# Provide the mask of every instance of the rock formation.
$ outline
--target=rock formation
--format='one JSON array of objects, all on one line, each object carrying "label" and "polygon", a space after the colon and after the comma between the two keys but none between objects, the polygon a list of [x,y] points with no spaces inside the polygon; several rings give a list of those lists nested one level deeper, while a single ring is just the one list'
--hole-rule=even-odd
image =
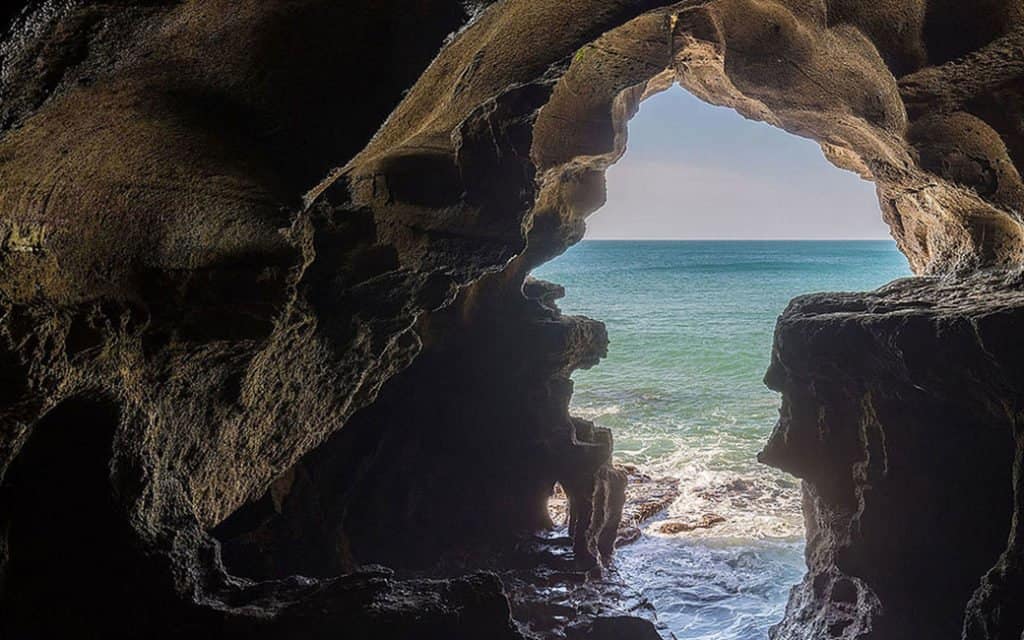
[{"label": "rock formation", "polygon": [[803,479],[809,574],[792,595],[786,621],[775,629],[773,638],[958,638],[968,615],[966,638],[1020,638],[1021,621],[1016,612],[1021,592],[1015,588],[1016,543],[1000,561],[1014,522],[1014,461],[1024,453],[1016,448],[1024,379],[1017,363],[1024,349],[1013,330],[1024,318],[1024,291],[1018,270],[1011,274],[990,272],[959,279],[919,278],[898,281],[872,294],[812,294],[794,300],[779,320],[767,384],[783,394],[782,416],[760,459]]},{"label": "rock formation", "polygon": [[[501,585],[490,573],[434,580],[420,575],[439,560],[547,526],[546,500],[556,481],[569,493],[574,554],[588,568],[608,560],[621,514],[624,477],[610,465],[612,435],[568,414],[572,370],[597,364],[607,344],[602,324],[557,311],[558,286],[527,280],[529,271],[580,239],[586,216],[604,202],[604,172],[626,149],[626,122],[644,97],[678,82],[699,97],[819,141],[828,160],[876,182],[882,214],[917,273],[960,276],[1022,262],[1022,4],[1017,0],[703,0],[301,1],[32,0],[4,9],[0,93],[0,605],[9,636],[36,632],[301,637],[518,637]],[[802,625],[849,635],[870,627],[879,638],[916,623],[879,560],[908,550],[878,533],[920,486],[885,486],[865,430],[911,444],[885,454],[902,465],[942,466],[934,457],[959,446],[964,457],[948,462],[952,477],[990,476],[990,492],[949,484],[960,506],[973,499],[980,517],[970,541],[952,518],[931,524],[928,553],[956,548],[942,602],[965,605],[967,638],[1019,638],[1019,546],[1015,529],[1000,560],[998,537],[1011,529],[1010,468],[1021,461],[1003,449],[1014,391],[1012,348],[1007,328],[970,341],[962,323],[989,317],[979,300],[946,332],[923,311],[905,338],[930,349],[932,371],[900,371],[896,343],[872,343],[856,355],[875,358],[808,391],[812,373],[828,372],[828,345],[780,346],[773,376],[791,411],[846,408],[834,439],[770,445],[765,458],[806,478],[812,533],[811,581],[798,591],[778,637],[795,637]],[[956,284],[894,290],[875,299],[949,300],[976,291],[1013,299],[1016,282],[977,276]],[[994,426],[966,447],[959,418],[984,396],[978,416]],[[951,633],[963,612],[950,608],[928,623],[935,633]],[[610,619],[583,625],[592,638],[634,623]],[[804,433],[820,422],[784,416],[780,432]],[[929,415],[945,427],[940,438],[909,417]],[[934,395],[946,389],[967,394],[955,410]],[[921,532],[911,509],[898,514],[907,534]],[[871,324],[850,341],[896,330]],[[867,485],[892,492],[872,503]],[[809,448],[822,454],[815,460],[792,459]],[[50,615],[54,602],[67,603],[67,615]]]}]

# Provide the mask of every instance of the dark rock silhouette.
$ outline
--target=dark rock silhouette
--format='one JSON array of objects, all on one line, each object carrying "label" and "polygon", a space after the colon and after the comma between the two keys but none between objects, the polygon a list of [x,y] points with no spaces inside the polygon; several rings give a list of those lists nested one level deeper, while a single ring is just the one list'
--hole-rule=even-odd
[{"label": "dark rock silhouette", "polygon": [[760,459],[803,479],[809,574],[792,595],[786,621],[775,629],[774,638],[833,638],[960,637],[966,613],[971,623],[965,638],[1010,637],[980,630],[1016,625],[1013,616],[990,608],[1014,588],[999,576],[1014,560],[1005,558],[981,588],[982,579],[1005,551],[1014,516],[1013,465],[1021,455],[1014,443],[1023,379],[1016,363],[1024,353],[1012,336],[1012,327],[1024,317],[1019,273],[990,272],[959,279],[920,278],[901,280],[868,294],[815,294],[795,299],[779,320],[772,363],[765,382],[784,395],[780,420]]}]

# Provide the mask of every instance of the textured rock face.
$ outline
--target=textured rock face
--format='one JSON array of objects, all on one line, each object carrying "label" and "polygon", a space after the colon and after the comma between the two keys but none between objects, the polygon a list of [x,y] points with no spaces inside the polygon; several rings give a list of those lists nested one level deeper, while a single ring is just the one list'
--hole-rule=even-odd
[{"label": "textured rock face", "polygon": [[[760,459],[803,479],[809,574],[792,594],[785,622],[775,628],[772,638],[959,638],[967,617],[965,638],[1019,638],[1024,627],[1005,599],[1017,583],[1010,567],[1017,566],[1016,525],[1008,554],[996,564],[1020,515],[1014,499],[1014,465],[1022,453],[1017,447],[1024,377],[1018,364],[1024,352],[1015,335],[1024,317],[1024,293],[1019,272],[982,274],[959,280],[927,278],[899,281],[870,294],[816,294],[795,299],[779,320],[768,384],[783,394],[782,416]],[[996,565],[982,588],[982,578]]]},{"label": "textured rock face", "polygon": [[[183,634],[336,633],[341,616],[352,633],[447,634],[515,636],[498,582],[483,577],[414,583],[357,567],[380,562],[405,570],[547,525],[545,502],[556,480],[570,496],[573,548],[584,566],[604,562],[613,544],[621,509],[623,477],[610,466],[611,435],[567,414],[572,370],[597,363],[607,342],[601,323],[556,311],[557,287],[525,281],[529,271],[582,237],[584,218],[604,201],[603,171],[625,150],[626,121],[642,98],[676,81],[704,99],[818,140],[830,161],[876,181],[883,215],[917,272],[941,274],[1021,262],[1021,4],[1015,1],[693,0],[546,0],[382,2],[87,2],[26,2],[0,45],[0,510],[0,606],[18,605],[17,632],[43,623],[34,615],[68,593],[67,568],[99,572],[86,548],[48,558],[61,532],[88,519],[121,605],[139,616],[107,615],[110,604],[83,599],[74,616],[43,621],[115,634],[178,630]],[[1000,638],[1018,591],[1015,544],[975,597],[968,628]],[[71,511],[32,503],[36,494],[75,504]],[[859,450],[839,442],[836,465]],[[57,475],[43,473],[47,460],[61,461]],[[839,486],[826,498],[848,506]],[[957,366],[941,371],[955,388]]]},{"label": "textured rock face", "polygon": [[[435,337],[438,346],[427,345],[413,365],[390,381],[374,405],[356,414],[346,427],[295,467],[275,509],[274,492],[223,524],[217,534],[225,543],[228,562],[238,553],[240,571],[257,567],[260,575],[329,575],[345,568],[335,550],[340,546],[361,562],[389,562],[414,567],[430,566],[441,554],[457,552],[476,540],[504,541],[517,533],[550,527],[545,503],[555,481],[563,485],[571,496],[575,545],[580,556],[595,562],[610,555],[609,535],[613,541],[618,521],[603,498],[625,481],[620,472],[604,467],[611,453],[611,434],[568,415],[569,371],[594,364],[604,355],[607,340],[602,323],[560,315],[552,301],[562,290],[533,279],[516,306],[495,307],[485,317],[486,287],[473,299],[478,319],[469,327],[457,319],[468,311],[464,300],[420,326],[422,331]],[[323,545],[302,544],[313,532],[323,536]],[[494,362],[507,363],[496,379]],[[262,524],[254,531],[250,530],[254,518]],[[487,479],[467,486],[469,478]]]}]

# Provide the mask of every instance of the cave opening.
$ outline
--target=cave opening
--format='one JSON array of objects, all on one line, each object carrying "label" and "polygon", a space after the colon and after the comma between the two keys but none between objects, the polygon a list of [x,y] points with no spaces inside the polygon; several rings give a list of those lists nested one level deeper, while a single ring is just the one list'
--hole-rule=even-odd
[{"label": "cave opening", "polygon": [[[599,366],[575,372],[572,414],[613,430],[616,463],[630,475],[625,521],[634,531],[616,553],[615,565],[625,580],[653,602],[660,620],[676,638],[761,639],[783,616],[789,591],[804,576],[804,531],[799,480],[756,461],[778,417],[779,396],[761,381],[769,364],[775,320],[793,297],[814,291],[867,291],[912,273],[880,216],[873,184],[828,164],[817,144],[760,122],[747,120],[731,109],[711,106],[676,86],[646,99],[629,124],[628,152],[607,172],[607,203],[587,221],[587,235],[566,253],[534,270],[533,277],[565,286],[565,297],[557,302],[563,312],[603,320],[609,332],[608,356]],[[555,524],[566,524],[566,497],[558,486],[549,505]]]},{"label": "cave opening", "polygon": [[[616,565],[654,603],[659,617],[680,638],[760,638],[781,619],[788,591],[805,573],[799,486],[793,478],[757,465],[756,458],[776,418],[779,398],[762,386],[774,320],[792,296],[818,290],[868,290],[909,272],[904,255],[884,235],[871,185],[826,164],[813,143],[757,123],[757,133],[800,145],[822,174],[779,162],[786,155],[745,131],[728,142],[714,128],[704,129],[672,107],[672,119],[711,137],[716,148],[725,150],[726,176],[707,171],[700,153],[684,169],[654,162],[660,178],[636,183],[650,199],[669,191],[675,219],[720,221],[714,199],[698,203],[690,195],[709,185],[734,205],[733,237],[687,242],[669,230],[641,226],[646,208],[628,212],[627,235],[586,241],[533,273],[570,288],[563,310],[605,320],[612,331],[612,354],[602,366],[576,375],[575,418],[562,420],[561,403],[570,396],[562,373],[589,364],[596,341],[585,323],[559,323],[555,309],[532,315],[560,295],[560,287],[528,281],[519,296],[524,267],[575,241],[572,216],[594,203],[595,184],[618,152],[594,143],[594,156],[574,148],[559,180],[537,181],[552,191],[538,197],[528,249],[504,271],[487,275],[464,289],[452,304],[422,317],[416,330],[429,339],[410,366],[387,381],[374,401],[356,413],[339,432],[278,479],[272,489],[211,531],[221,542],[229,571],[246,577],[269,578],[296,574],[328,577],[368,563],[398,568],[401,576],[441,575],[495,564],[465,552],[482,541],[495,546],[511,534],[538,531],[538,493],[555,485],[565,471],[583,471],[590,479],[603,462],[598,455],[575,468],[566,440],[600,454],[611,447],[591,439],[598,427],[613,427],[619,459],[632,475],[667,493],[662,478],[678,481],[681,490],[643,527],[649,534],[618,549]],[[767,196],[749,185],[818,195],[803,206],[823,215],[793,218],[778,190]],[[841,607],[858,603],[864,592],[844,577],[822,587]],[[655,348],[639,343],[615,350],[623,326],[636,330],[663,328]],[[643,114],[632,122],[630,156],[610,170],[610,195],[616,197],[615,176],[637,158]],[[844,168],[867,172],[853,152],[826,147],[824,155]],[[996,544],[984,544],[984,555],[961,573],[973,581],[994,561]],[[757,181],[736,168],[749,158],[777,173]],[[626,375],[615,354],[628,351],[642,357]],[[969,594],[964,579],[949,610],[958,616]],[[518,605],[512,593],[513,616],[522,621],[544,616]],[[798,241],[779,230],[781,224],[818,234]],[[586,385],[607,375],[611,393],[592,393]],[[563,139],[539,135],[542,159]],[[672,96],[695,100],[677,89],[646,101],[647,109]],[[653,381],[653,391],[621,390],[623,380],[639,383]],[[586,119],[576,112],[584,142],[597,140]],[[867,236],[838,223],[875,221]],[[861,187],[856,198],[835,187],[833,179]],[[499,385],[487,383],[496,362],[503,363]],[[639,277],[647,271],[662,277],[652,285]],[[446,425],[441,433],[422,430],[422,424]],[[608,206],[591,223],[614,218]],[[1009,487],[1008,479],[998,475],[989,486]],[[745,122],[729,110],[716,110],[739,124]],[[641,360],[652,352],[660,360],[655,367]],[[692,369],[671,370],[677,363],[696,363]],[[599,253],[601,265],[581,263]],[[692,432],[678,436],[680,419]],[[707,237],[707,231],[689,231],[688,237]],[[686,271],[687,278],[671,278],[673,270]],[[845,620],[828,627],[843,632]],[[566,122],[555,112],[548,121]]]}]

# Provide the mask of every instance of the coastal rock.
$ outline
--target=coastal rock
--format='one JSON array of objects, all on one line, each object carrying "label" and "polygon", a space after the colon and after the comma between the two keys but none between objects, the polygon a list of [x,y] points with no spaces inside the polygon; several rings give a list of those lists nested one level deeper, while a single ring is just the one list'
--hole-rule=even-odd
[{"label": "coastal rock", "polygon": [[694,522],[673,521],[669,521],[659,525],[657,530],[661,533],[669,535],[693,531],[697,529],[709,529],[718,524],[725,522],[726,518],[716,514],[705,514],[698,520]]},{"label": "coastal rock", "polygon": [[485,564],[495,568],[505,587],[514,620],[524,634],[538,640],[560,640],[585,636],[594,630],[636,629],[647,631],[656,629],[657,616],[650,601],[628,584],[614,566],[598,574],[579,565],[572,549],[572,540],[562,534],[564,529],[538,534],[520,541],[512,552],[491,550],[470,561],[474,564]]},{"label": "coastal rock", "polygon": [[814,294],[795,299],[779,319],[767,384],[784,395],[780,420],[759,459],[803,479],[808,575],[791,596],[785,620],[771,632],[774,639],[835,638],[868,640],[907,637],[965,638],[1020,638],[1024,625],[1006,604],[1007,594],[1017,588],[1014,569],[1021,555],[1015,524],[1021,517],[1014,468],[1024,462],[1018,427],[1024,388],[1024,345],[1014,335],[1024,319],[1024,288],[1019,272],[994,271],[959,279],[922,278],[901,280],[868,294]]},{"label": "coastal rock", "polygon": [[616,547],[631,543],[640,538],[644,524],[666,510],[680,496],[680,482],[678,478],[664,477],[653,477],[641,472],[633,465],[617,465],[627,474],[628,482],[626,489],[625,505],[616,543]]},{"label": "coastal rock", "polygon": [[[604,203],[604,172],[626,149],[627,123],[642,99],[677,82],[704,100],[818,141],[830,162],[876,181],[882,215],[917,273],[948,274],[1019,265],[1024,257],[1020,37],[1024,12],[1016,1],[699,0],[299,1],[25,0],[4,6],[0,52],[0,528],[0,603],[6,635],[335,637],[349,626],[377,637],[508,637],[508,607],[494,578],[416,577],[446,554],[466,554],[550,527],[546,504],[556,482],[568,492],[575,563],[596,571],[608,563],[625,509],[625,475],[613,468],[611,432],[569,415],[573,370],[597,365],[608,347],[602,323],[558,311],[559,286],[527,280],[529,272],[582,238],[586,217]],[[765,457],[808,481],[808,511],[823,520],[811,533],[813,583],[779,633],[795,633],[800,624],[852,634],[819,620],[819,613],[850,609],[866,621],[893,595],[878,553],[831,560],[848,519],[868,541],[884,537],[890,512],[851,512],[854,475],[876,473],[871,464],[848,471],[878,446],[839,443],[824,453],[796,437],[817,419],[800,419],[787,458],[777,436]],[[1014,402],[1011,361],[998,371],[969,369],[993,346],[957,342],[969,333],[918,322],[902,334],[951,357],[929,374],[862,367],[861,382],[907,425],[899,452],[915,463],[954,444],[921,427],[920,414],[946,425],[961,414],[916,386],[919,375],[934,376],[953,395],[991,388],[983,419]],[[972,541],[932,521],[910,522],[940,491],[907,484],[922,501],[898,520],[928,539],[927,548],[951,550],[949,589],[929,606],[935,631],[951,629],[965,591],[1009,521],[996,507],[999,490],[979,499]],[[976,637],[1018,637],[1012,604],[1022,593],[1016,542],[970,601],[967,630]],[[954,498],[974,498],[972,478],[1009,473],[985,432],[950,467]],[[1015,284],[968,280],[996,301]],[[359,568],[381,563],[402,577],[364,577]],[[74,615],[48,616],[57,601],[67,602]],[[844,406],[858,416],[869,410],[852,400]],[[794,382],[790,406],[802,405]]]},{"label": "coastal rock", "polygon": [[[259,624],[249,623],[227,637],[252,637],[249,633],[264,634],[268,637],[303,638],[334,638],[342,628],[346,637],[361,640],[387,639],[405,640],[411,637],[469,639],[485,637],[503,640],[527,640],[511,622],[509,608],[502,584],[496,575],[483,573],[446,580],[395,580],[389,571],[373,567],[317,584],[309,582],[278,615],[274,623],[263,630]],[[268,601],[251,603],[267,607]]]},{"label": "coastal rock", "polygon": [[[615,463],[614,469],[625,476],[626,482],[622,512],[615,541],[615,548],[634,542],[642,536],[642,526],[669,507],[680,494],[679,479],[668,477],[653,477],[642,472],[634,465]],[[556,485],[551,498],[548,502],[548,511],[554,525],[567,525],[569,521],[569,499],[560,485]]]},{"label": "coastal rock", "polygon": [[633,640],[662,640],[661,636],[650,622],[639,618],[623,617],[602,617],[585,626],[574,628],[567,637],[570,640],[619,640],[625,638]]}]

